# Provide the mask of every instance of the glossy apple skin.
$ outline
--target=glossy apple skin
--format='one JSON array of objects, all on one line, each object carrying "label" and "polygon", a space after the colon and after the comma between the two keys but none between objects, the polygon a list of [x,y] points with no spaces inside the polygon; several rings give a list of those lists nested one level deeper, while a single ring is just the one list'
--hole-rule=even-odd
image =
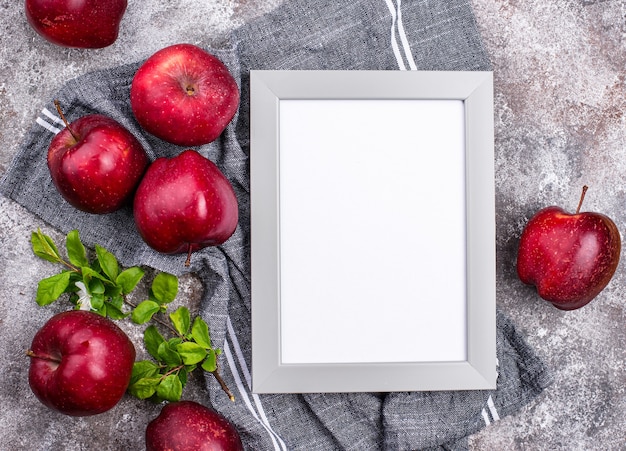
[{"label": "glossy apple skin", "polygon": [[237,84],[224,64],[216,57],[196,46],[189,44],[177,44],[160,50],[147,59],[135,74],[131,86],[130,99],[132,110],[139,124],[148,132],[166,141],[182,146],[199,146],[215,140],[223,131],[232,119],[238,108],[240,96]]},{"label": "glossy apple skin", "polygon": [[238,220],[238,202],[231,184],[215,164],[194,150],[187,150],[172,158],[159,158],[154,161],[146,172],[136,192],[134,200],[134,216],[137,229],[146,243],[159,252],[169,254],[188,253],[190,245],[192,252],[205,247],[223,244],[234,233]]},{"label": "glossy apple skin", "polygon": [[165,405],[158,417],[151,421],[146,428],[146,451],[242,451],[243,447],[238,433],[234,426],[225,418],[215,411],[193,401],[180,401]]},{"label": "glossy apple skin", "polygon": [[102,115],[93,114],[84,116],[71,123],[70,128],[78,136],[78,142],[72,135],[67,127],[57,134],[50,143],[47,158],[48,165],[53,182],[59,192],[73,207],[89,213],[100,214],[108,213],[120,209],[130,200],[149,162],[147,154],[135,136],[113,119]]},{"label": "glossy apple skin", "polygon": [[29,350],[38,357],[30,356],[29,384],[33,392],[42,403],[50,408],[70,416],[87,416],[102,413],[114,407],[124,395],[129,383],[135,358],[135,348],[125,333],[110,320],[91,312],[73,310],[54,315],[36,334]]},{"label": "glossy apple skin", "polygon": [[28,21],[35,31],[48,41],[61,46],[75,48],[101,48],[109,46],[115,42],[119,33],[120,23],[127,7],[127,0],[25,0],[25,12]]},{"label": "glossy apple skin", "polygon": [[517,265],[518,275],[522,282],[536,286],[539,296],[561,310],[572,310],[580,308],[587,304],[603,290],[611,279],[619,263],[621,247],[621,240],[619,232],[613,221],[605,215],[589,212],[570,214],[558,207],[552,206],[540,210],[527,224],[521,236],[518,252]]}]

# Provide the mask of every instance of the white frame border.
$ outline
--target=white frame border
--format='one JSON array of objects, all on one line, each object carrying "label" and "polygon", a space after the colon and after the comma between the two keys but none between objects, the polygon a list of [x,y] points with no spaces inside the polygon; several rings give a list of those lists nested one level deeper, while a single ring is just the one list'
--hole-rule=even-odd
[{"label": "white frame border", "polygon": [[[252,388],[254,393],[369,392],[493,389],[496,385],[495,241],[494,144],[493,115],[493,72],[432,71],[250,71],[251,175],[252,373]],[[283,364],[280,359],[280,250],[279,210],[280,192],[278,184],[280,99],[443,99],[464,101],[465,119],[467,248],[466,253],[467,289],[467,360],[463,362],[400,362],[381,363]]]}]

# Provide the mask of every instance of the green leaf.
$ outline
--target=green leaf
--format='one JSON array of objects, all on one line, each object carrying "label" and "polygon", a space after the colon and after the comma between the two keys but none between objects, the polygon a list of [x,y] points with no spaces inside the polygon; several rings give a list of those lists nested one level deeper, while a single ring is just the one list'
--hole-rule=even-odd
[{"label": "green leaf", "polygon": [[168,303],[174,300],[178,291],[178,278],[172,274],[161,272],[155,276],[150,290],[154,301],[160,304]]},{"label": "green leaf", "polygon": [[85,280],[85,284],[89,287],[89,293],[92,294],[99,294],[103,295],[105,292],[105,287],[103,281],[98,278],[92,278],[89,281]]},{"label": "green leaf", "polygon": [[159,345],[158,350],[158,360],[159,360],[172,367],[178,366],[182,364],[182,359],[180,355],[176,350],[172,348],[168,342],[164,342]]},{"label": "green leaf", "polygon": [[105,287],[104,296],[109,299],[107,300],[118,308],[122,308],[124,300],[123,299],[120,287],[115,285],[109,285]]},{"label": "green leaf", "polygon": [[144,332],[144,343],[149,354],[153,357],[158,360],[160,359],[158,352],[159,347],[165,340],[163,336],[159,332],[157,328],[153,325],[148,326]]},{"label": "green leaf", "polygon": [[68,233],[66,240],[66,247],[70,263],[78,267],[84,266],[88,266],[89,264],[86,254],[85,248],[80,240],[79,234],[78,230],[73,230]]},{"label": "green leaf", "polygon": [[162,399],[170,401],[176,401],[180,400],[182,393],[182,389],[183,389],[181,381],[177,374],[172,374],[165,377],[157,387],[156,394]]},{"label": "green leaf", "polygon": [[120,286],[123,294],[127,294],[134,290],[137,285],[144,275],[145,273],[141,268],[137,267],[132,267],[123,271],[116,277],[115,281],[118,286]]},{"label": "green leaf", "polygon": [[206,358],[203,362],[201,366],[205,371],[209,372],[213,372],[217,370],[217,356],[215,351],[211,349],[209,349],[207,353],[207,357]]},{"label": "green leaf", "polygon": [[194,320],[191,331],[191,334],[195,342],[204,347],[205,348],[212,348],[209,332],[208,326],[204,320],[198,315]]},{"label": "green leaf", "polygon": [[159,374],[160,367],[152,361],[146,360],[138,361],[133,364],[132,373],[130,383],[131,385],[135,383],[139,380],[143,378],[148,378],[156,376]]},{"label": "green leaf", "polygon": [[183,342],[183,338],[179,337],[174,337],[167,340],[170,347],[170,348],[175,350],[177,345],[181,344]]},{"label": "green leaf", "polygon": [[179,378],[183,388],[184,388],[187,383],[188,377],[188,373],[194,370],[195,368],[195,364],[194,366],[190,366],[179,369],[181,370],[177,373]]},{"label": "green leaf", "polygon": [[95,272],[99,274],[103,277],[106,277],[100,265],[100,263],[98,259],[96,258],[90,263],[89,268],[93,270]]},{"label": "green leaf", "polygon": [[101,294],[93,294],[91,297],[90,301],[92,309],[93,309],[99,312],[104,316],[106,315],[106,310],[104,310],[104,296]]},{"label": "green leaf", "polygon": [[118,263],[116,257],[111,253],[101,246],[96,244],[95,247],[97,258],[101,268],[111,281],[115,281],[118,275],[119,269]]},{"label": "green leaf", "polygon": [[62,261],[61,257],[55,244],[50,237],[42,233],[41,229],[31,233],[31,243],[33,251],[35,255],[45,260],[56,263]]},{"label": "green leaf", "polygon": [[157,387],[160,385],[161,379],[160,377],[146,377],[138,380],[134,383],[128,387],[128,392],[132,395],[140,399],[147,399],[154,395],[157,391]]},{"label": "green leaf", "polygon": [[147,300],[142,302],[133,310],[131,315],[132,321],[138,324],[143,324],[150,320],[154,314],[159,311],[160,307],[157,303],[149,300]]},{"label": "green leaf", "polygon": [[178,353],[182,359],[185,365],[193,365],[198,363],[204,360],[207,355],[207,350],[200,345],[192,342],[184,342],[175,347]]},{"label": "green leaf", "polygon": [[190,322],[190,315],[189,311],[187,307],[181,306],[176,311],[172,312],[169,316],[176,330],[181,336],[185,336],[189,332]]},{"label": "green leaf", "polygon": [[67,271],[61,273],[44,279],[39,282],[36,297],[36,301],[38,305],[43,306],[48,305],[56,300],[65,292],[69,285],[71,273]]},{"label": "green leaf", "polygon": [[114,320],[120,320],[126,318],[129,314],[130,313],[125,313],[117,306],[109,302],[105,302],[106,312],[106,316]]},{"label": "green leaf", "polygon": [[85,267],[81,267],[81,272],[86,285],[89,285],[92,279],[98,279],[107,284],[112,283],[106,277],[97,271],[88,266],[83,266]]},{"label": "green leaf", "polygon": [[[78,306],[78,302],[79,298],[77,294],[78,293],[70,293],[69,299],[70,303],[74,305],[74,306]],[[67,293],[67,290],[66,291]]]},{"label": "green leaf", "polygon": [[80,273],[73,271],[68,271],[70,274],[70,281],[66,290],[67,293],[71,293],[78,292],[79,288],[76,286],[76,282],[82,282],[83,280],[82,276]]},{"label": "green leaf", "polygon": [[93,304],[91,306],[93,311],[101,316],[106,317],[107,315],[107,311],[106,306],[103,301],[103,303],[101,304],[97,303],[95,307]]}]

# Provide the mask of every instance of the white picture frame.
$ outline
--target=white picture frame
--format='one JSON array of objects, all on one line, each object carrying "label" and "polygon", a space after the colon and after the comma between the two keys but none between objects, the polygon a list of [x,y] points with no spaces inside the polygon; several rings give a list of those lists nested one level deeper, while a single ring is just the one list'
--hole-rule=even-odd
[{"label": "white picture frame", "polygon": [[254,393],[371,392],[494,389],[496,384],[494,147],[493,140],[493,77],[491,72],[425,71],[255,71],[250,72],[251,253],[252,363],[252,388]]}]

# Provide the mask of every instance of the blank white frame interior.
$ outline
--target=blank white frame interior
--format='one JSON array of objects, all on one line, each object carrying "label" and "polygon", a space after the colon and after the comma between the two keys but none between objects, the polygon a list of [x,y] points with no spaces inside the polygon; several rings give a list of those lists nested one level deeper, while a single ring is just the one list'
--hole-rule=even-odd
[{"label": "blank white frame interior", "polygon": [[254,393],[447,390],[495,388],[495,217],[493,175],[493,81],[491,72],[341,71],[251,71],[251,175],[252,377]]}]

